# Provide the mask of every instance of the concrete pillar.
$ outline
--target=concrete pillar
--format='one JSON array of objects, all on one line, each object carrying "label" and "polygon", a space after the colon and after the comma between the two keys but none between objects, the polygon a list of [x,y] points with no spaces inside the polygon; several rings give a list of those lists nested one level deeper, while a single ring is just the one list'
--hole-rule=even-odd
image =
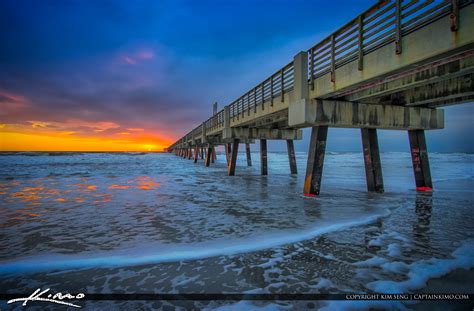
[{"label": "concrete pillar", "polygon": [[206,127],[205,122],[203,122],[201,126],[202,135],[201,139],[201,143],[205,143],[207,142]]},{"label": "concrete pillar", "polygon": [[377,130],[375,129],[362,128],[361,133],[365,166],[366,175],[367,189],[370,192],[374,192],[383,193],[384,189],[382,171],[378,143]]},{"label": "concrete pillar", "polygon": [[198,148],[196,145],[194,152],[194,163],[197,163],[198,159]]},{"label": "concrete pillar", "polygon": [[297,168],[295,154],[293,140],[287,140],[286,139],[288,152],[289,162],[291,174],[297,174]]},{"label": "concrete pillar", "polygon": [[265,139],[261,139],[260,142],[260,150],[261,168],[261,175],[266,175],[268,174],[267,165],[267,140]]},{"label": "concrete pillar", "polygon": [[212,145],[209,145],[207,150],[206,155],[205,166],[208,167],[210,166],[212,153],[213,147]]},{"label": "concrete pillar", "polygon": [[212,163],[214,163],[216,159],[216,153],[215,148],[213,148],[212,155]]},{"label": "concrete pillar", "polygon": [[408,130],[412,161],[415,178],[417,191],[431,191],[433,187],[432,184],[430,169],[425,137],[424,130]]},{"label": "concrete pillar", "polygon": [[188,149],[188,159],[189,161],[192,157],[193,156],[192,149],[190,146]]},{"label": "concrete pillar", "polygon": [[248,166],[252,166],[251,154],[250,145],[249,143],[246,143],[246,152],[247,164]]},{"label": "concrete pillar", "polygon": [[295,56],[293,61],[294,67],[294,89],[293,93],[294,97],[293,99],[295,100],[308,99],[309,95],[308,80],[308,52],[301,51]]},{"label": "concrete pillar", "polygon": [[230,128],[230,108],[229,106],[225,106],[224,109],[224,128]]},{"label": "concrete pillar", "polygon": [[319,195],[321,183],[326,144],[328,130],[328,126],[313,126],[311,135],[306,172],[306,175],[304,185],[304,196],[314,196]]},{"label": "concrete pillar", "polygon": [[309,99],[308,72],[308,56],[307,52],[300,52],[295,56],[293,61],[294,67],[294,86],[291,100],[289,104],[288,115],[288,125],[301,127],[299,126],[309,125],[313,121],[312,117],[315,112],[314,108]]},{"label": "concrete pillar", "polygon": [[228,174],[229,176],[233,176],[235,175],[235,171],[237,156],[238,155],[239,139],[234,139],[232,149],[229,165],[228,163]]},{"label": "concrete pillar", "polygon": [[200,151],[201,159],[204,159],[204,147],[201,147]]}]

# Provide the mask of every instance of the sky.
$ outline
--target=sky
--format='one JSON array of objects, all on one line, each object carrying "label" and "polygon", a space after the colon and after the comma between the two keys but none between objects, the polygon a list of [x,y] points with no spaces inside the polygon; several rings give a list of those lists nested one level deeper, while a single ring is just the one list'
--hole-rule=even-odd
[{"label": "sky", "polygon": [[[94,0],[39,1],[35,0],[1,0],[0,6],[0,150],[95,151],[159,151],[172,143],[211,115],[213,102],[219,102],[219,110],[288,62],[301,50],[306,50],[373,4],[375,0],[337,1],[222,0],[206,1],[162,0],[158,1]],[[470,103],[446,108],[446,129],[427,132],[429,150],[443,152],[474,152],[473,129],[474,104]],[[360,134],[358,130],[330,129],[327,149],[337,151],[360,151]],[[406,151],[408,142],[406,132],[380,131],[381,150]],[[304,139],[296,144],[297,151],[307,150],[309,131],[304,129]],[[271,142],[270,149],[279,150],[285,145],[281,142]]]}]

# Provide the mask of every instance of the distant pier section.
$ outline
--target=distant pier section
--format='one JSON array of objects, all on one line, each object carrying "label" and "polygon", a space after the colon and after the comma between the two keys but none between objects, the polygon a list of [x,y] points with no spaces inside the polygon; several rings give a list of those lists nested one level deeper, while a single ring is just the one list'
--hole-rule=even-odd
[{"label": "distant pier section", "polygon": [[256,140],[260,140],[261,174],[267,176],[267,140],[287,140],[290,173],[297,174],[293,141],[303,138],[301,128],[312,127],[304,187],[304,195],[315,196],[320,192],[328,129],[332,127],[360,128],[368,191],[383,192],[384,188],[377,134],[377,129],[407,131],[417,191],[432,191],[432,183],[424,130],[444,129],[444,112],[440,107],[474,101],[474,0],[416,1],[391,0],[380,1],[320,42],[308,49],[297,54],[292,60],[259,84],[219,111],[215,105],[213,115],[166,149],[195,163],[202,158],[208,167],[216,159],[215,146],[225,145],[229,177],[235,174],[239,144],[245,144],[248,166],[252,165],[250,147]]}]

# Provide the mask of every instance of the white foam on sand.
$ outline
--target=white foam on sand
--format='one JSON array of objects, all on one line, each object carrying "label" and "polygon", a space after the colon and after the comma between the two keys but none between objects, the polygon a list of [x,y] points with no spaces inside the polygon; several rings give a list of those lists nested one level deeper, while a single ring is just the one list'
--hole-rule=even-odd
[{"label": "white foam on sand", "polygon": [[380,219],[390,215],[390,211],[386,211],[382,214],[374,214],[355,220],[325,225],[321,225],[298,232],[290,232],[286,231],[279,234],[271,234],[259,236],[257,239],[237,239],[218,242],[202,243],[183,246],[172,246],[168,247],[162,246],[157,253],[138,256],[134,254],[143,254],[142,250],[127,250],[127,252],[119,255],[116,253],[99,255],[95,254],[86,256],[87,254],[71,256],[66,255],[60,256],[60,255],[44,257],[39,256],[16,260],[12,262],[0,264],[0,273],[9,274],[55,270],[60,270],[101,267],[114,267],[151,264],[165,262],[175,262],[187,260],[193,260],[225,255],[253,252],[283,245],[311,239],[322,234],[339,231],[352,227],[375,223]]},{"label": "white foam on sand", "polygon": [[407,265],[401,265],[399,262],[396,267],[393,265],[384,267],[389,270],[398,270],[398,272],[406,271],[405,274],[407,279],[401,282],[386,280],[375,281],[367,284],[366,287],[373,291],[383,293],[405,293],[425,287],[428,280],[434,278],[438,278],[451,272],[457,269],[470,269],[474,268],[474,240],[467,240],[462,242],[461,246],[452,253],[453,258],[445,259],[432,258],[428,260],[423,260]]}]

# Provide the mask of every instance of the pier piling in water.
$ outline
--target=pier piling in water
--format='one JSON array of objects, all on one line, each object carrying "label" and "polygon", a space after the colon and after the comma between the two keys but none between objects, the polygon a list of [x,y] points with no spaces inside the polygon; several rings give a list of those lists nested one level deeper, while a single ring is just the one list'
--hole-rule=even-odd
[{"label": "pier piling in water", "polygon": [[362,128],[361,133],[363,149],[363,153],[365,166],[366,175],[367,189],[370,192],[376,192],[380,193],[384,192],[383,178],[379,150],[377,133],[377,129]]},{"label": "pier piling in water", "polygon": [[232,150],[231,143],[228,143],[224,145],[225,149],[227,165],[229,165],[231,154]]},{"label": "pier piling in water", "polygon": [[198,159],[198,147],[195,147],[194,154],[194,163],[197,163]]},{"label": "pier piling in water", "polygon": [[287,140],[286,139],[288,152],[289,162],[291,174],[297,174],[297,169],[295,153],[294,149],[294,145],[293,140]]},{"label": "pier piling in water", "polygon": [[309,196],[314,196],[319,195],[320,191],[324,160],[325,153],[328,128],[327,126],[313,126],[312,129],[308,154],[306,174],[304,185],[304,195]]},{"label": "pier piling in water", "polygon": [[261,175],[266,175],[268,174],[267,163],[267,140],[265,139],[261,139],[260,142],[260,149]]},{"label": "pier piling in water", "polygon": [[212,154],[213,146],[211,145],[209,145],[207,149],[205,162],[205,166],[208,167],[210,166]]},{"label": "pier piling in water", "polygon": [[236,163],[237,159],[239,143],[240,142],[239,139],[234,139],[234,140],[232,144],[230,159],[228,166],[228,175],[230,176],[234,176],[235,174]]},{"label": "pier piling in water", "polygon": [[433,187],[432,184],[429,162],[424,130],[410,130],[408,131],[412,161],[417,191],[431,191]]},{"label": "pier piling in water", "polygon": [[248,166],[252,166],[251,154],[250,145],[249,143],[244,144],[246,145],[246,154],[247,164]]}]

